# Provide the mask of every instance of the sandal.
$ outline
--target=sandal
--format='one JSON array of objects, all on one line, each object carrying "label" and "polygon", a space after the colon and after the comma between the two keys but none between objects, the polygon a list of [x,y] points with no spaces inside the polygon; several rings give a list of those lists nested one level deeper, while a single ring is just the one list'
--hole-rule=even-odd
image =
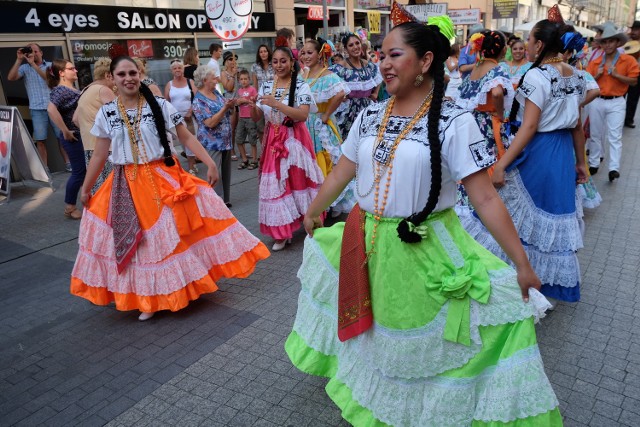
[{"label": "sandal", "polygon": [[232,161],[237,161],[238,159],[237,155],[232,155],[231,158]]},{"label": "sandal", "polygon": [[70,209],[69,208],[65,208],[64,212],[64,216],[67,218],[77,220],[82,218],[82,211],[79,210],[75,207],[74,207]]},{"label": "sandal", "polygon": [[248,160],[244,161],[243,161],[238,164],[238,170],[249,168],[250,165]]},{"label": "sandal", "polygon": [[253,170],[257,168],[259,167],[257,166],[259,166],[257,162],[251,162],[247,167],[248,170]]}]

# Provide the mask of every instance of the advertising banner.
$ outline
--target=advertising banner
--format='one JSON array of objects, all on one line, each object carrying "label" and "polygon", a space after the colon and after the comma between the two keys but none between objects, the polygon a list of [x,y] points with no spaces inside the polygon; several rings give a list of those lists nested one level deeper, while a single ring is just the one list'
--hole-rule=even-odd
[{"label": "advertising banner", "polygon": [[518,0],[494,0],[493,5],[493,19],[517,18],[518,10]]}]

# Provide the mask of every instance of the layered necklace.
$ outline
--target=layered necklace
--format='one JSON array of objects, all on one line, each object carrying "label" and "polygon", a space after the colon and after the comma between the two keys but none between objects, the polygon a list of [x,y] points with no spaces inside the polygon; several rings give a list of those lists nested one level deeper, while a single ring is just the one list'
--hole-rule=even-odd
[{"label": "layered necklace", "polygon": [[[286,85],[280,95],[278,97],[278,78],[277,73],[274,78],[273,85],[271,92],[277,102],[279,102],[284,98],[284,94],[289,92],[290,87],[291,83],[291,75]],[[270,114],[271,121],[274,127],[276,134],[278,133],[281,125],[282,119],[282,113],[278,110],[272,106]]]},{"label": "layered necklace", "polygon": [[[359,197],[363,198],[374,192],[374,221],[372,233],[370,249],[367,253],[367,261],[374,251],[374,246],[379,223],[384,213],[387,204],[390,187],[394,161],[397,148],[422,117],[426,115],[430,107],[433,96],[433,89],[425,98],[409,122],[402,130],[390,146],[384,139],[385,132],[395,103],[395,96],[389,100],[388,104],[378,131],[377,137],[373,145],[372,160],[372,165],[374,172],[374,178],[371,186],[365,194],[361,194],[359,187],[358,176],[358,161],[356,161],[356,190]],[[380,200],[380,186],[382,179],[386,173],[385,187],[382,196],[382,200]],[[359,144],[356,144],[356,160],[358,157],[357,148]]]},{"label": "layered necklace", "polygon": [[[120,96],[117,99],[117,106],[122,119],[127,129],[133,162],[132,167],[128,168],[125,165],[125,174],[130,181],[135,181],[137,177],[139,159],[142,160],[145,173],[152,185],[154,192],[154,196],[158,209],[161,207],[159,193],[152,175],[151,168],[148,161],[148,157],[145,144],[143,140],[140,128],[144,98],[142,94],[138,94],[138,99],[135,117],[132,124],[130,121],[125,107]],[[122,148],[123,152],[123,158],[126,159],[126,152],[123,144]]]}]

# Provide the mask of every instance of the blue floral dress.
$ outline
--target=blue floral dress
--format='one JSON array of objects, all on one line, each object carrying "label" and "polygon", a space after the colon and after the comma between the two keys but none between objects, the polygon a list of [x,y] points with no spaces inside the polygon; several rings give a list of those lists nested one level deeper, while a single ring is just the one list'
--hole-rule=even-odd
[{"label": "blue floral dress", "polygon": [[[465,77],[459,88],[459,95],[456,100],[456,104],[466,110],[471,112],[486,139],[486,146],[476,148],[481,151],[478,155],[485,159],[485,163],[487,167],[491,166],[501,155],[508,146],[508,136],[503,122],[503,117],[496,117],[496,109],[489,94],[491,90],[500,86],[505,90],[504,103],[504,109],[505,115],[510,111],[515,93],[509,76],[502,67],[496,66],[478,80],[471,80],[469,76]],[[464,187],[460,184],[458,189],[457,207],[471,207]],[[464,214],[459,208],[458,214]],[[500,133],[496,139],[496,132]]]},{"label": "blue floral dress", "polygon": [[349,98],[341,106],[336,112],[336,117],[341,135],[344,141],[347,137],[350,129],[355,120],[360,112],[369,105],[372,101],[369,97],[377,86],[382,82],[382,77],[376,64],[369,62],[361,68],[348,68],[336,63],[328,69],[332,71],[345,81],[350,90]]}]

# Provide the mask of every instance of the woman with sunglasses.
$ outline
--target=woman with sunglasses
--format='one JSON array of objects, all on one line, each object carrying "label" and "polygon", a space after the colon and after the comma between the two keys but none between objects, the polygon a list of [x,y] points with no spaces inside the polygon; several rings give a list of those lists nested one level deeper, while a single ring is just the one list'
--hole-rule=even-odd
[{"label": "woman with sunglasses", "polygon": [[82,213],[76,206],[79,191],[85,177],[86,169],[84,158],[84,150],[79,129],[72,119],[81,93],[73,85],[78,79],[76,67],[69,61],[62,59],[55,59],[47,71],[47,82],[50,89],[50,100],[47,110],[51,119],[61,131],[57,136],[69,158],[72,170],[66,185],[64,216],[71,219],[78,219],[82,218]]},{"label": "woman with sunglasses", "polygon": [[350,90],[348,97],[345,102],[347,105],[338,109],[336,116],[342,139],[345,140],[353,123],[360,112],[372,102],[377,99],[379,86],[382,81],[382,77],[376,64],[362,58],[363,47],[361,39],[356,35],[352,33],[343,37],[342,42],[347,54],[343,64],[335,64],[329,68],[332,71],[345,81]]},{"label": "woman with sunglasses", "polygon": [[[111,69],[119,94],[117,99],[103,106],[98,113],[92,132],[98,138],[82,190],[82,199],[85,204],[84,220],[80,228],[78,256],[72,273],[71,293],[87,299],[96,305],[106,305],[113,301],[117,310],[140,310],[139,321],[149,320],[159,310],[178,311],[203,294],[217,291],[216,281],[222,277],[246,277],[253,272],[257,262],[270,254],[265,246],[239,223],[211,187],[218,180],[218,172],[215,164],[193,134],[188,131],[181,116],[169,102],[153,95],[148,87],[140,82],[140,75],[134,59],[123,56],[112,60]],[[167,133],[177,137],[199,157],[208,168],[206,182],[184,171],[173,157]],[[114,170],[92,198],[90,191],[109,153],[109,147]]]}]

